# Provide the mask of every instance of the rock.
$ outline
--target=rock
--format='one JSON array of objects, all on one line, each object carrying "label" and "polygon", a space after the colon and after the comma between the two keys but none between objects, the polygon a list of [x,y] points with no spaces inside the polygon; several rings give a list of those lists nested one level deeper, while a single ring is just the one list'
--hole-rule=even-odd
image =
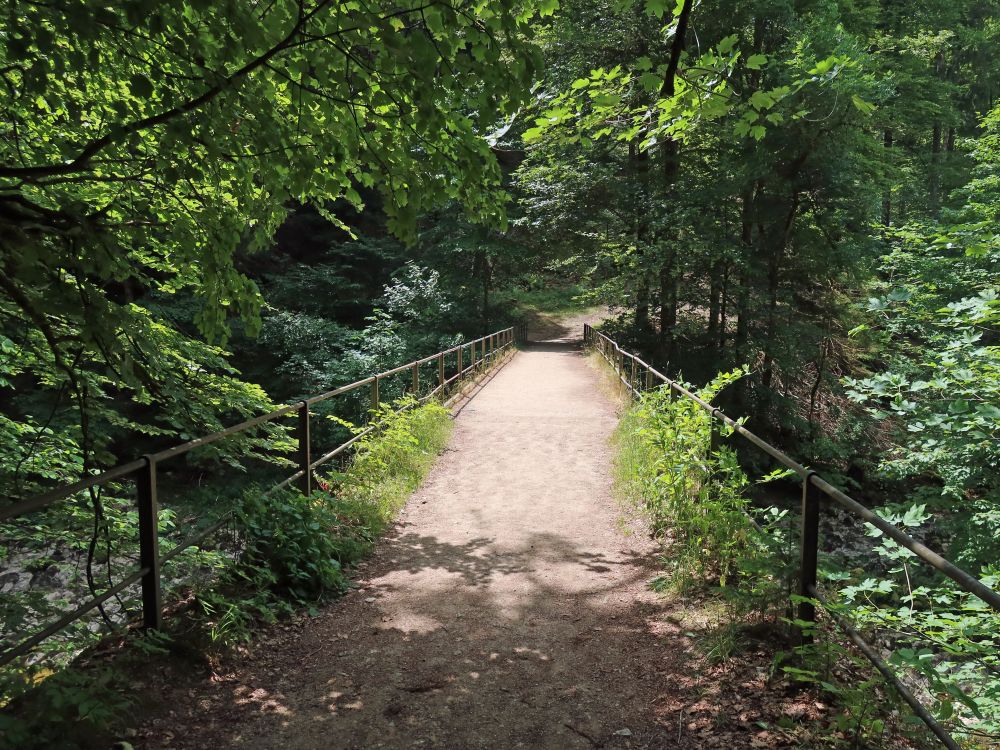
[{"label": "rock", "polygon": [[622,728],[622,729],[615,731],[613,734],[617,736],[629,737],[633,734],[630,729],[626,728]]}]

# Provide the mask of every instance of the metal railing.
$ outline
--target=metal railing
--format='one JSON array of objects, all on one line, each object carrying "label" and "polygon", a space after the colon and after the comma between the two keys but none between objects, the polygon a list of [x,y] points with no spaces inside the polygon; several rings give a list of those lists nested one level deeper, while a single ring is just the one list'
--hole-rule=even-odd
[{"label": "metal railing", "polygon": [[[798,592],[802,599],[798,609],[798,619],[808,623],[816,622],[815,602],[824,607],[839,626],[897,691],[902,698],[942,743],[951,750],[960,750],[960,746],[902,682],[875,650],[849,623],[830,609],[817,589],[818,573],[819,527],[823,496],[828,497],[852,514],[873,525],[894,541],[909,550],[918,558],[952,579],[961,589],[975,596],[994,609],[1000,612],[1000,593],[930,549],[826,481],[816,472],[802,465],[675,381],[655,369],[636,355],[622,349],[613,339],[585,324],[583,341],[596,349],[614,369],[632,397],[644,390],[650,390],[663,384],[669,388],[671,399],[676,394],[692,401],[710,414],[711,418],[723,424],[799,476],[802,482],[802,492]],[[713,429],[713,440],[719,434]],[[807,633],[804,638],[807,642],[811,638]]]},{"label": "metal railing", "polygon": [[[297,471],[266,492],[270,492],[297,482],[302,492],[308,496],[313,490],[313,471],[341,453],[378,426],[372,425],[320,457],[313,459],[310,432],[310,408],[317,404],[367,386],[370,390],[373,409],[380,405],[380,384],[387,377],[412,371],[411,393],[420,393],[420,366],[436,362],[436,386],[418,400],[424,402],[443,393],[467,376],[482,374],[514,352],[515,328],[506,328],[369,377],[289,405],[222,430],[143,457],[0,509],[0,523],[49,507],[82,491],[134,475],[137,487],[139,567],[116,584],[0,654],[0,667],[28,653],[40,643],[137,582],[141,584],[143,626],[155,629],[161,628],[163,615],[161,569],[164,564],[222,527],[229,520],[227,515],[182,541],[162,556],[159,551],[157,481],[157,466],[193,450],[293,414],[297,416]],[[455,369],[449,378],[446,360],[454,357]]]}]

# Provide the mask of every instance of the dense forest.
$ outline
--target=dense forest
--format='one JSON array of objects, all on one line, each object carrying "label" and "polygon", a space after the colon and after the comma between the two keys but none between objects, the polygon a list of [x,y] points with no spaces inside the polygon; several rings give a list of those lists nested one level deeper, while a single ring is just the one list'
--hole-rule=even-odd
[{"label": "dense forest", "polygon": [[[743,372],[717,396],[722,408],[994,586],[1000,576],[1000,57],[1000,4],[991,0],[677,0],[492,0],[488,2],[121,2],[9,0],[0,29],[0,487],[6,504],[522,321],[547,304],[608,309],[602,329],[673,377],[704,387],[720,373]],[[924,645],[898,649],[897,664],[932,678],[931,701],[942,720],[965,720],[971,747],[1000,733],[995,615],[918,576],[887,546],[880,574],[851,581],[845,598],[874,623],[924,638]],[[105,496],[85,491],[68,507],[4,526],[1,566],[84,567],[81,595],[99,590],[113,558],[134,556],[130,486]],[[175,521],[212,514],[288,467],[291,432],[273,425],[192,453],[164,476]],[[0,609],[6,647],[65,603],[31,589],[7,588]],[[327,408],[320,431],[330,442],[367,418],[364,398]],[[39,665],[27,662],[3,680],[13,695],[33,680]],[[941,643],[954,660],[939,668],[922,656],[925,642]],[[775,468],[750,452],[737,457],[749,476]],[[50,539],[64,538],[77,555],[54,559]],[[121,600],[103,619],[122,623],[134,608]],[[192,571],[223,565],[197,557]]]}]

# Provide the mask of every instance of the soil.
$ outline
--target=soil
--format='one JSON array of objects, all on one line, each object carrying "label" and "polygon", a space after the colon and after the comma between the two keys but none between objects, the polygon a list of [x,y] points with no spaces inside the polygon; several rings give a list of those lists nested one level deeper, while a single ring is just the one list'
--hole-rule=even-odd
[{"label": "soil", "polygon": [[617,421],[615,407],[574,340],[586,314],[530,333],[535,340],[458,409],[450,445],[371,558],[356,571],[357,589],[310,617],[302,616],[266,631],[261,639],[210,677],[154,673],[137,690],[159,689],[158,706],[130,741],[143,747],[364,748],[737,748],[790,746],[793,736],[770,723],[782,715],[801,721],[815,718],[826,707],[767,685],[771,652],[750,643],[739,660],[713,666],[700,656],[676,603],[651,592],[648,582],[662,571],[658,550],[639,520],[630,517],[612,498],[610,438]]}]

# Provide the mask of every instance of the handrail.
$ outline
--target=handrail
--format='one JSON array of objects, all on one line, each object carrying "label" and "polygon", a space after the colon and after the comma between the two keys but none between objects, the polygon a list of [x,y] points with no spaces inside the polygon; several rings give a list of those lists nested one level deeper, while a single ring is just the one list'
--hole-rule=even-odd
[{"label": "handrail", "polygon": [[[371,389],[373,408],[379,404],[379,382],[384,378],[408,371],[412,372],[412,392],[419,392],[420,365],[437,362],[437,385],[420,401],[426,401],[467,376],[502,363],[513,351],[518,338],[514,327],[508,327],[385,371],[244,421],[206,436],[202,436],[112,468],[100,474],[86,477],[0,509],[0,523],[40,510],[91,487],[103,485],[129,475],[136,475],[138,494],[140,556],[139,568],[107,591],[88,600],[55,622],[0,653],[0,667],[27,653],[39,643],[78,619],[138,580],[142,584],[143,622],[146,627],[158,629],[162,626],[162,612],[160,570],[162,565],[221,526],[227,518],[218,519],[207,528],[195,533],[161,556],[158,540],[157,466],[192,450],[294,413],[298,415],[298,471],[271,488],[270,492],[298,481],[304,495],[312,494],[312,473],[317,467],[343,452],[375,427],[369,427],[336,448],[313,460],[310,433],[310,406],[369,385]],[[456,374],[446,378],[445,356],[455,355]],[[467,349],[469,353],[468,366],[462,364]]]},{"label": "handrail", "polygon": [[[654,378],[667,386],[671,396],[676,393],[694,402],[710,414],[711,418],[725,424],[745,439],[797,474],[802,480],[802,510],[799,577],[799,593],[803,600],[799,606],[798,619],[807,622],[816,622],[815,603],[826,606],[817,593],[820,504],[820,493],[828,497],[852,514],[871,524],[919,558],[952,579],[960,587],[1000,612],[1000,593],[913,538],[822,478],[819,474],[794,460],[782,451],[748,430],[741,424],[654,368],[636,355],[623,349],[612,339],[585,323],[584,342],[593,345],[614,369],[633,398],[642,388],[637,386],[636,370],[645,370],[645,389],[652,389]],[[888,668],[877,656],[873,648],[841,618],[832,616],[883,675]],[[922,707],[914,712],[948,748],[959,747],[938,722]],[[915,700],[907,690],[902,696],[912,707]],[[889,681],[898,689],[901,684],[894,676]],[[631,361],[630,373],[626,375],[624,362]]]}]

